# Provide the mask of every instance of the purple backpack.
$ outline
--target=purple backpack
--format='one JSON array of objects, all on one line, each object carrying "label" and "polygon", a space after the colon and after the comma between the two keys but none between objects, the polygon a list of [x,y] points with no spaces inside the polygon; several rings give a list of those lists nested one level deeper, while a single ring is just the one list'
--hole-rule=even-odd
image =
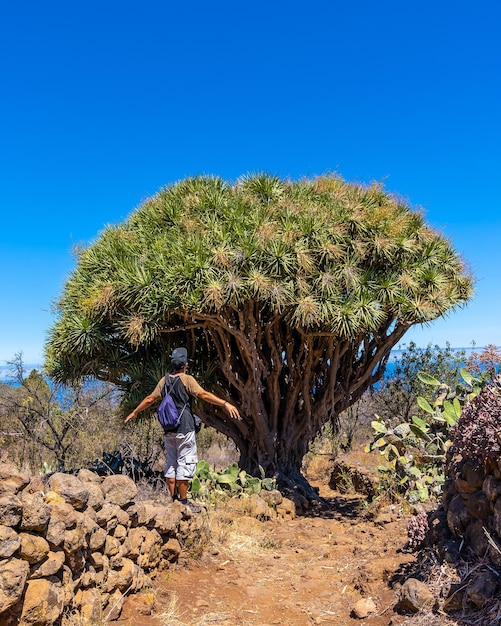
[{"label": "purple backpack", "polygon": [[179,377],[172,377],[168,374],[166,374],[163,392],[164,396],[157,410],[157,416],[160,424],[165,432],[171,432],[176,430],[180,423],[181,417],[188,403],[187,401],[181,411],[178,410],[171,395],[171,393]]}]

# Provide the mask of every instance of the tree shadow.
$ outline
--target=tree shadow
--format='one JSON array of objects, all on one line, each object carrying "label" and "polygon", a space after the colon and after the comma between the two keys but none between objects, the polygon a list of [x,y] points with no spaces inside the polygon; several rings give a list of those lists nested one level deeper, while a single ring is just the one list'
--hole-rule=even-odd
[{"label": "tree shadow", "polygon": [[330,519],[348,519],[352,520],[359,519],[363,522],[363,508],[366,498],[359,496],[352,496],[337,495],[328,497],[322,497],[310,503],[309,508],[299,514],[304,517]]}]

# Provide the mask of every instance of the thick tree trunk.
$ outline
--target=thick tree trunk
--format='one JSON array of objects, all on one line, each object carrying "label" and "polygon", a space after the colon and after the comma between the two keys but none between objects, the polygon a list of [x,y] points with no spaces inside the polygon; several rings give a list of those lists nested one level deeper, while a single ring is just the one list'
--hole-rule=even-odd
[{"label": "thick tree trunk", "polygon": [[253,475],[259,475],[261,467],[268,476],[280,477],[280,484],[301,484],[310,497],[313,492],[301,473],[302,461],[308,449],[309,442],[318,434],[325,422],[337,420],[337,415],[357,401],[367,388],[381,378],[391,349],[408,328],[389,319],[376,335],[358,337],[350,341],[338,341],[331,333],[303,334],[291,328],[285,316],[266,316],[256,303],[247,303],[242,310],[228,308],[224,314],[206,315],[195,323],[198,327],[203,326],[207,345],[212,347],[212,357],[219,363],[218,380],[223,382],[217,392],[237,403],[242,417],[241,421],[231,421],[217,409],[205,415],[207,422],[230,437],[240,450],[240,466]]}]

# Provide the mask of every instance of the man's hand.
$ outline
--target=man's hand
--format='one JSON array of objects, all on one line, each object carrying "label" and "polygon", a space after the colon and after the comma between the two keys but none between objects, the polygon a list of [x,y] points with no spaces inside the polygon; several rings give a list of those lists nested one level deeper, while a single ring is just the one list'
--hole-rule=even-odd
[{"label": "man's hand", "polygon": [[138,415],[134,412],[132,412],[125,418],[124,423],[126,423],[131,420],[136,418],[137,416]]},{"label": "man's hand", "polygon": [[242,418],[241,417],[237,408],[233,405],[228,402],[225,402],[224,407],[228,413],[231,419],[239,420]]}]

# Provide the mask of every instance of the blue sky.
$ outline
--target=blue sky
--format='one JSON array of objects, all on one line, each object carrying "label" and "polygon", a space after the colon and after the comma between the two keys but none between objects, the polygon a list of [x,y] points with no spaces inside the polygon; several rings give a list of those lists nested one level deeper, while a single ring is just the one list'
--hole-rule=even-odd
[{"label": "blue sky", "polygon": [[501,235],[501,46],[499,32],[501,5],[496,1],[411,1],[336,0],[232,2],[228,1],[171,3],[165,0],[78,2],[4,2],[0,11],[0,203],[2,214],[0,249],[3,293],[0,310],[0,366],[22,351],[25,363],[41,363],[46,334],[53,321],[52,307],[74,265],[72,246],[91,243],[107,224],[123,221],[138,204],[164,186],[189,175],[214,174],[231,181],[248,172],[268,171],[291,179],[336,171],[348,180],[367,182],[379,180],[417,207],[423,207],[429,223],[447,235],[465,258],[478,279],[476,296],[468,307],[426,328],[411,330],[403,340],[459,346],[501,344],[499,254]]}]

